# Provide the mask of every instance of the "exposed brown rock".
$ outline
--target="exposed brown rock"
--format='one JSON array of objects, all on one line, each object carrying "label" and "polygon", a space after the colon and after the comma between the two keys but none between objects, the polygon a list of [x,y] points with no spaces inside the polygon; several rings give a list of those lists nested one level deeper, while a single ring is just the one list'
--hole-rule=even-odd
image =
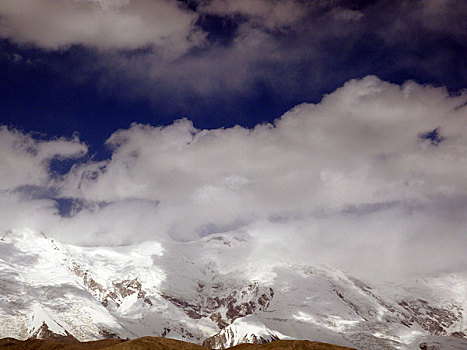
[{"label": "exposed brown rock", "polygon": [[[266,310],[275,294],[272,288],[262,289],[258,286],[258,283],[251,283],[245,286],[241,290],[231,292],[226,295],[221,295],[220,291],[225,287],[220,283],[211,286],[212,289],[219,291],[218,295],[212,296],[208,294],[203,301],[190,302],[180,298],[164,293],[159,294],[164,298],[183,310],[191,319],[199,319],[203,317],[208,317],[216,323],[221,330],[232,323],[235,319],[253,314],[256,311]],[[198,284],[198,290],[203,291],[205,288],[205,284]],[[220,308],[223,312],[219,312]]]},{"label": "exposed brown rock", "polygon": [[431,334],[443,336],[447,335],[445,330],[459,321],[462,317],[462,309],[457,305],[449,305],[445,308],[442,308],[431,305],[426,301],[421,299],[416,300],[400,301],[398,304],[412,315],[412,317],[405,321],[410,325],[415,322],[419,324],[420,326]]},{"label": "exposed brown rock", "polygon": [[463,339],[463,338],[467,338],[467,336],[464,332],[458,331],[456,332],[452,332],[450,335],[455,337]]}]

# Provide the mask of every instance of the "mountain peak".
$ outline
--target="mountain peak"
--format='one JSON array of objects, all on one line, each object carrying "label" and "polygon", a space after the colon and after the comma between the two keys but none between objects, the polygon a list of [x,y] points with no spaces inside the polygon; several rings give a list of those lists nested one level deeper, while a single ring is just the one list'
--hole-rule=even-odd
[{"label": "mountain peak", "polygon": [[279,340],[280,339],[288,339],[290,338],[276,331],[274,331],[268,328],[260,321],[251,315],[250,315],[236,319],[232,324],[222,330],[217,334],[207,339],[203,342],[203,346],[213,349],[225,349],[242,343],[259,344],[263,344]]},{"label": "mountain peak", "polygon": [[78,340],[64,327],[60,324],[57,316],[50,313],[50,311],[46,311],[43,307],[39,305],[35,305],[33,308],[33,312],[31,316],[31,323],[28,332],[30,336],[28,338],[43,339],[53,339],[62,341],[67,342],[78,342]]}]

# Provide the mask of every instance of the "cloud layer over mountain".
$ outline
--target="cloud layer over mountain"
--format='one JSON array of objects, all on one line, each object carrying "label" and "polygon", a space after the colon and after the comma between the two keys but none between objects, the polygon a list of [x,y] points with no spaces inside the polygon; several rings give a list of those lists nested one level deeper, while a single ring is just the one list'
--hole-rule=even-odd
[{"label": "cloud layer over mountain", "polygon": [[45,141],[36,136],[5,128],[1,129],[2,156],[1,184],[0,214],[1,230],[24,227],[46,232],[62,240],[79,244],[124,244],[146,240],[192,240],[215,232],[246,231],[257,238],[256,254],[266,258],[328,263],[353,271],[375,275],[408,272],[428,273],[465,270],[467,188],[467,111],[465,94],[449,95],[445,89],[408,82],[401,86],[384,82],[372,75],[360,80],[351,80],[316,104],[300,104],[272,124],[261,124],[250,130],[239,126],[225,129],[198,130],[185,118],[163,128],[134,123],[130,128],[116,131],[106,142],[112,154],[109,160],[93,161],[92,157],[77,159],[70,171],[60,175],[48,168],[52,160],[81,157],[88,148],[76,138]]}]

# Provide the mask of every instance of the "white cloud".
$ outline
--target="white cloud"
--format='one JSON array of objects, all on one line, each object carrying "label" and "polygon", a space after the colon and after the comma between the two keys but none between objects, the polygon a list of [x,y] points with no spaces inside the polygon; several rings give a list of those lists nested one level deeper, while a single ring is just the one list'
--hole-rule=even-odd
[{"label": "white cloud", "polygon": [[[189,120],[180,120],[166,127],[133,124],[129,129],[116,131],[107,141],[112,150],[112,159],[75,165],[66,176],[47,182],[62,198],[71,198],[90,204],[71,217],[60,217],[50,202],[33,202],[42,208],[35,227],[65,240],[87,244],[119,244],[150,239],[194,239],[214,232],[249,231],[259,244],[257,251],[269,250],[271,255],[299,261],[328,263],[362,274],[400,273],[404,271],[430,272],[465,268],[464,254],[466,218],[464,214],[467,207],[467,119],[466,95],[450,96],[445,89],[408,82],[401,86],[387,83],[370,76],[360,80],[351,80],[316,104],[300,104],[272,124],[257,125],[254,129],[236,127],[227,129],[197,130]],[[26,212],[33,205],[23,198],[20,202]],[[50,157],[52,151],[37,152],[37,158]],[[436,129],[437,140],[426,138]],[[16,186],[5,181],[3,186]]]},{"label": "white cloud", "polygon": [[0,35],[18,43],[33,44],[44,49],[56,49],[65,48],[71,45],[82,45],[100,49],[134,49],[154,46],[163,54],[171,56],[183,54],[187,50],[202,43],[204,37],[202,33],[193,26],[198,17],[195,13],[183,8],[179,2],[168,0],[39,0],[32,1],[25,0],[5,0],[0,3]]},{"label": "white cloud", "polygon": [[[180,120],[165,128],[134,124],[130,129],[117,131],[107,142],[113,147],[113,157],[97,179],[83,180],[83,174],[96,165],[76,167],[68,180],[75,184],[66,188],[70,191],[77,191],[79,178],[79,193],[70,192],[90,200],[112,200],[130,198],[143,198],[176,204],[182,202],[202,189],[222,188],[236,194],[246,192],[259,204],[272,208],[312,209],[317,206],[308,204],[311,197],[321,206],[339,208],[353,204],[415,199],[441,193],[459,193],[467,190],[467,184],[462,174],[466,169],[463,161],[466,143],[464,139],[465,108],[455,110],[464,100],[466,96],[450,97],[443,88],[424,87],[410,82],[401,87],[383,82],[374,77],[368,77],[362,80],[353,80],[323,99],[320,104],[305,104],[298,106],[271,125],[259,125],[251,131],[242,127],[212,130],[196,130],[189,120]],[[420,134],[437,128],[445,140],[436,146],[420,138]],[[231,176],[241,178],[245,184],[234,190],[224,188]],[[278,190],[282,192],[278,198],[274,198]]]},{"label": "white cloud", "polygon": [[52,198],[54,190],[50,187],[51,181],[49,166],[51,160],[69,158],[73,159],[81,157],[87,153],[87,147],[76,136],[71,139],[60,138],[48,141],[40,140],[29,134],[25,134],[18,130],[0,127],[0,230],[4,231],[13,228],[23,229],[30,228],[40,230],[50,227],[56,227],[55,225],[60,218],[56,202]]},{"label": "white cloud", "polygon": [[14,190],[21,186],[43,186],[47,184],[49,180],[49,170],[48,168],[50,160],[54,158],[76,158],[84,155],[87,151],[86,145],[82,144],[77,137],[70,139],[61,138],[49,141],[38,141],[28,134],[23,134],[22,132],[4,127],[0,127],[0,191],[5,190]]}]

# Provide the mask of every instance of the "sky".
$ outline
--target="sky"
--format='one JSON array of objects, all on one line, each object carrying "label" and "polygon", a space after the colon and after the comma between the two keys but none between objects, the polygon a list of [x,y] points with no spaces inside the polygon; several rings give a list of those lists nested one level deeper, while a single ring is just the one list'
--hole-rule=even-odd
[{"label": "sky", "polygon": [[290,0],[1,0],[0,9],[0,231],[25,228],[42,231],[65,242],[83,245],[119,245],[151,240],[192,241],[213,233],[247,232],[270,250],[277,250],[284,259],[335,265],[357,274],[398,276],[410,273],[428,274],[466,272],[465,249],[467,236],[467,3],[463,0],[405,0],[398,1]]}]

